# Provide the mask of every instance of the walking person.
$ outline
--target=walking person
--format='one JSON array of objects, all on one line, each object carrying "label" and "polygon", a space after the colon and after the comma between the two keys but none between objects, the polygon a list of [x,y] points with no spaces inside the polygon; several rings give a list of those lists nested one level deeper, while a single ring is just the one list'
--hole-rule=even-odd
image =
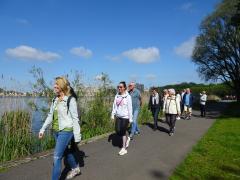
[{"label": "walking person", "polygon": [[163,94],[162,103],[163,101],[162,107],[164,103],[169,95],[168,90],[166,89],[163,90]]},{"label": "walking person", "polygon": [[175,128],[176,119],[178,115],[180,115],[181,112],[180,107],[180,100],[175,95],[175,90],[173,89],[169,89],[169,95],[165,102],[164,101],[163,111],[165,114],[167,123],[169,126],[169,136],[172,136],[174,134]]},{"label": "walking person", "polygon": [[114,120],[115,118],[115,129],[117,134],[122,137],[122,147],[120,151],[119,150],[119,155],[122,155],[120,156],[127,154],[127,149],[129,145],[130,141],[130,137],[127,136],[127,129],[130,122],[131,124],[133,120],[132,117],[132,101],[131,97],[127,91],[127,87],[125,82],[123,81],[119,83],[118,88],[118,92],[114,99],[112,112],[111,119]]},{"label": "walking person", "polygon": [[206,115],[206,106],[207,98],[206,91],[202,91],[202,93],[200,93],[200,103],[201,117],[205,117]]},{"label": "walking person", "polygon": [[152,93],[149,100],[148,108],[151,110],[154,121],[154,132],[158,127],[158,115],[160,111],[162,101],[161,103],[161,99],[162,99],[159,95],[156,88],[152,88]]},{"label": "walking person", "polygon": [[187,87],[186,92],[183,97],[184,111],[185,119],[189,120],[191,119],[192,111],[193,100],[193,96],[189,88],[188,89]]},{"label": "walking person", "polygon": [[39,133],[39,139],[43,138],[46,129],[51,123],[52,125],[54,138],[56,143],[54,151],[53,159],[52,180],[59,180],[61,173],[62,160],[65,155],[69,164],[72,169],[68,175],[66,179],[70,179],[79,174],[80,174],[80,168],[73,155],[73,152],[66,147],[71,143],[72,138],[74,138],[75,143],[79,143],[81,139],[80,128],[77,107],[76,98],[72,96],[71,92],[71,88],[69,83],[67,79],[63,77],[58,77],[55,79],[54,90],[56,96],[53,100],[47,117]]},{"label": "walking person", "polygon": [[181,93],[181,99],[180,103],[181,107],[181,116],[183,116],[184,108],[183,98],[186,92],[186,89],[183,89]]},{"label": "walking person", "polygon": [[[179,92],[176,92],[176,100],[177,98],[180,103],[180,110],[181,112],[181,100],[182,102],[181,96]],[[176,118],[178,120],[182,119],[181,118],[179,114],[178,114]],[[180,114],[181,114],[182,113],[180,113]]]},{"label": "walking person", "polygon": [[132,103],[133,117],[133,121],[131,125],[131,129],[130,138],[133,139],[133,136],[139,134],[140,132],[139,125],[138,127],[138,122],[137,120],[141,105],[142,105],[142,101],[140,91],[136,88],[135,87],[135,83],[133,82],[131,82],[128,87],[129,91],[128,91],[132,99]]},{"label": "walking person", "polygon": [[[163,91],[162,102],[161,106],[163,107],[164,103],[167,99],[168,95],[169,97],[168,89],[164,89]],[[165,118],[161,118],[162,120],[162,122],[166,123],[165,114],[163,117]],[[164,114],[164,113],[163,112],[163,114]]]}]

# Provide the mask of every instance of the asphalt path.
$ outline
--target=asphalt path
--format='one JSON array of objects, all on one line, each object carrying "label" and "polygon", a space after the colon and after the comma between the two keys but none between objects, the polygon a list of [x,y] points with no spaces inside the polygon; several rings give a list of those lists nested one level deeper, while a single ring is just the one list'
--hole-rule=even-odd
[{"label": "asphalt path", "polygon": [[[80,180],[149,180],[168,179],[178,164],[183,161],[187,154],[200,139],[212,124],[215,120],[221,110],[225,107],[224,102],[209,108],[206,118],[200,117],[198,111],[193,111],[193,116],[191,120],[178,120],[176,124],[176,128],[174,136],[168,136],[168,127],[166,123],[160,121],[158,130],[153,131],[151,122],[142,126],[141,127],[141,134],[135,137],[130,143],[127,154],[123,156],[119,156],[118,153],[120,149],[119,146],[121,142],[117,135],[113,134],[106,138],[101,139],[95,142],[80,146],[78,153],[76,155],[80,165],[82,174],[73,179]],[[0,180],[46,180],[51,179],[52,160],[52,156],[48,156],[45,158],[35,160],[10,169],[0,174]],[[65,179],[68,169],[63,164],[63,171],[61,179]]]}]

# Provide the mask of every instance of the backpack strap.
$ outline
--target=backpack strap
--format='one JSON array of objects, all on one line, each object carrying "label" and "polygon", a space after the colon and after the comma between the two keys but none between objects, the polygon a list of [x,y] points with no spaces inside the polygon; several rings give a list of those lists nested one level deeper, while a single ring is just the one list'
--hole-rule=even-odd
[{"label": "backpack strap", "polygon": [[70,102],[73,96],[69,96],[67,100],[67,113],[68,115],[70,104]]},{"label": "backpack strap", "polygon": [[52,100],[52,103],[54,103],[57,97],[56,95]]}]

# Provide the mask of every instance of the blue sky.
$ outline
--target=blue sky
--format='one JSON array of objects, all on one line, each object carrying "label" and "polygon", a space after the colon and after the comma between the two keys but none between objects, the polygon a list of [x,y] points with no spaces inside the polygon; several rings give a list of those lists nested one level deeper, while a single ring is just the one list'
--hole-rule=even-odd
[{"label": "blue sky", "polygon": [[72,70],[77,70],[83,73],[85,83],[90,84],[95,83],[95,78],[102,72],[107,73],[115,85],[120,81],[124,80],[128,82],[133,80],[145,84],[146,86],[161,85],[184,82],[202,82],[198,76],[196,69],[190,58],[195,41],[195,37],[199,34],[199,26],[204,17],[213,11],[219,0],[140,0],[42,0],[40,1],[28,0],[21,1],[17,0],[0,0],[0,73],[4,75],[0,82],[0,87],[12,88],[17,87],[28,88],[28,82],[32,80],[29,70],[34,65],[43,69],[47,81],[50,82],[54,77],[68,73]]}]

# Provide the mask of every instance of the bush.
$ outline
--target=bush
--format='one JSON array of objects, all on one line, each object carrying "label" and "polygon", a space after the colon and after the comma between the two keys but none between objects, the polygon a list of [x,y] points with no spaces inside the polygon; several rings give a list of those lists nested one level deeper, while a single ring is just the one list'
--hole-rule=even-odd
[{"label": "bush", "polygon": [[111,113],[111,106],[109,102],[106,99],[103,92],[98,92],[93,100],[89,102],[89,107],[88,111],[84,114],[82,115],[83,123],[81,129],[82,127],[82,131],[83,139],[85,139],[98,135],[108,132],[112,131],[113,129],[113,122],[112,124],[110,119]]},{"label": "bush", "polygon": [[140,111],[138,119],[139,124],[148,123],[146,122],[151,122],[152,120],[152,115],[150,111],[148,109],[148,104],[143,104],[140,110]]}]

